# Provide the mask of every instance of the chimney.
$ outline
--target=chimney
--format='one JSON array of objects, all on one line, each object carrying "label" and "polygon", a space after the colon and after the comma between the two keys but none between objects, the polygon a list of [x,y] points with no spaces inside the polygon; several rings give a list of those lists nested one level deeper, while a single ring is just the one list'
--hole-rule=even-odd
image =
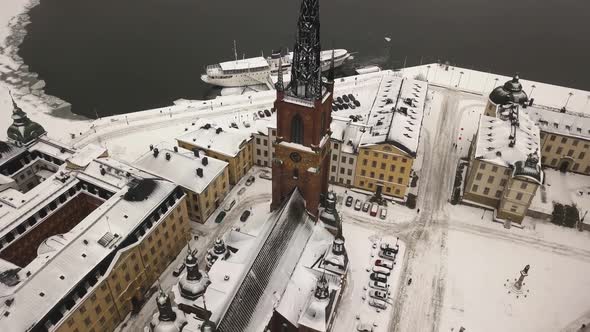
[{"label": "chimney", "polygon": [[101,168],[100,171],[101,175],[105,176],[104,175],[106,174],[106,170],[103,168]]},{"label": "chimney", "polygon": [[178,152],[178,147],[176,146],[173,147],[174,152]]},{"label": "chimney", "polygon": [[199,152],[198,148],[193,148],[193,152],[195,157],[199,158]]},{"label": "chimney", "polygon": [[153,151],[153,156],[156,157],[158,156],[159,152],[158,148],[154,148]]},{"label": "chimney", "polygon": [[222,132],[224,130],[221,128],[217,128],[216,130],[216,134],[218,134]]},{"label": "chimney", "polygon": [[207,166],[208,164],[208,159],[207,157],[203,157],[202,160],[202,164],[203,166]]},{"label": "chimney", "polygon": [[150,151],[152,151],[154,148],[153,144],[150,144],[149,149],[150,147]]},{"label": "chimney", "polygon": [[197,168],[196,171],[197,176],[201,177],[202,179],[203,175],[203,169],[201,168]]},{"label": "chimney", "polygon": [[168,162],[171,158],[171,155],[168,151],[165,156],[165,157]]}]

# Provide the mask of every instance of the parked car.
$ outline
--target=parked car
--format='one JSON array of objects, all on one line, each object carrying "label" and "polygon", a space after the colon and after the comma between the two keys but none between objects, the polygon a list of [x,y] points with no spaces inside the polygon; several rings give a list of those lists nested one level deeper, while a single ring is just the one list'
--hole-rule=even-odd
[{"label": "parked car", "polygon": [[348,96],[347,95],[343,95],[342,97],[343,101],[347,103],[351,101],[350,100]]},{"label": "parked car", "polygon": [[394,268],[394,264],[391,261],[378,259],[375,261],[375,265],[378,266],[386,268],[391,270],[392,269]]},{"label": "parked car", "polygon": [[224,208],[225,211],[230,211],[236,203],[236,200],[235,199],[231,201],[226,204]]},{"label": "parked car", "polygon": [[390,251],[382,250],[380,250],[379,253],[379,257],[393,261],[395,261],[396,257],[396,254]]},{"label": "parked car", "polygon": [[371,204],[369,202],[365,202],[363,205],[362,210],[364,212],[368,212],[370,208]]},{"label": "parked car", "polygon": [[387,292],[388,290],[388,286],[386,283],[377,281],[370,281],[368,286],[374,289],[381,290]]},{"label": "parked car", "polygon": [[369,290],[369,295],[370,297],[385,301],[387,298],[387,293],[382,291],[376,290]]},{"label": "parked car", "polygon": [[185,263],[183,262],[181,263],[179,263],[173,271],[173,276],[177,277],[181,274],[185,267]]},{"label": "parked car", "polygon": [[352,206],[353,202],[353,198],[352,196],[348,196],[346,200],[345,205],[348,207]]},{"label": "parked car", "polygon": [[265,116],[264,112],[261,110],[260,110],[257,112],[259,117],[262,118],[266,117]]},{"label": "parked car", "polygon": [[249,176],[245,183],[248,186],[252,185],[255,181],[255,177],[253,176]]},{"label": "parked car", "polygon": [[383,220],[385,220],[387,215],[387,209],[386,207],[382,207],[380,213],[380,218]]},{"label": "parked car", "polygon": [[238,195],[242,195],[246,190],[246,189],[247,188],[243,187],[238,191]]},{"label": "parked car", "polygon": [[370,215],[374,217],[375,215],[376,217],[379,209],[379,206],[376,204],[372,204],[371,206]]},{"label": "parked car", "polygon": [[247,220],[251,213],[249,210],[245,210],[240,217],[240,221],[245,222]]},{"label": "parked car", "polygon": [[386,309],[387,305],[386,306],[386,302],[383,301],[378,299],[370,299],[368,303],[369,303],[370,306],[380,309]]},{"label": "parked car", "polygon": [[362,203],[361,203],[360,199],[357,199],[355,203],[354,210],[359,211],[361,210]]},{"label": "parked car", "polygon": [[353,94],[349,93],[351,94],[348,94],[348,96],[351,101],[355,101],[356,99]]},{"label": "parked car", "polygon": [[338,97],[336,98],[338,103],[342,104],[343,102],[343,101],[342,97]]},{"label": "parked car", "polygon": [[376,273],[374,272],[370,274],[370,276],[371,280],[378,281],[385,283],[387,282],[387,276],[380,273]]},{"label": "parked car", "polygon": [[376,273],[380,273],[386,276],[389,276],[390,274],[390,270],[384,267],[379,266],[375,265],[374,267],[373,265],[372,271]]},{"label": "parked car", "polygon": [[374,330],[372,325],[367,323],[359,323],[357,326],[356,330],[359,332],[373,332]]},{"label": "parked car", "polygon": [[271,116],[271,112],[267,109],[266,110],[265,108],[264,113],[267,117],[270,117]]},{"label": "parked car", "polygon": [[272,180],[272,178],[271,174],[267,172],[264,172],[259,175],[260,178],[268,180]]},{"label": "parked car", "polygon": [[380,245],[381,250],[385,251],[389,251],[394,253],[397,254],[399,250],[399,245],[394,246],[396,247],[390,245],[389,243],[381,243],[381,247]]},{"label": "parked car", "polygon": [[226,212],[225,211],[221,211],[217,216],[215,219],[216,224],[217,223],[221,223],[226,215]]}]

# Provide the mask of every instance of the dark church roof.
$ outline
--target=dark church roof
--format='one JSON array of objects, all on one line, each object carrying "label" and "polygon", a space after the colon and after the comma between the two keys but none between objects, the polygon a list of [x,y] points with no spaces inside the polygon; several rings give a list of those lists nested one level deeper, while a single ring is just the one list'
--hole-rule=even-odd
[{"label": "dark church roof", "polygon": [[288,200],[272,216],[274,225],[241,283],[218,326],[218,332],[246,331],[251,321],[256,322],[254,315],[259,305],[266,305],[263,298],[269,294],[282,294],[289,281],[289,277],[276,278],[271,279],[276,271],[292,274],[312,232],[312,224],[305,208],[305,202],[299,191],[295,189]]},{"label": "dark church roof", "polygon": [[506,105],[510,103],[523,104],[528,101],[528,96],[523,90],[521,83],[520,83],[518,74],[508,81],[502,86],[497,87],[490,93],[489,98],[494,104],[499,105]]},{"label": "dark church roof", "polygon": [[34,141],[42,135],[46,133],[45,129],[39,124],[29,119],[27,115],[16,103],[13,98],[12,102],[13,104],[13,111],[12,116],[13,122],[7,131],[7,137],[18,145],[28,145]]}]

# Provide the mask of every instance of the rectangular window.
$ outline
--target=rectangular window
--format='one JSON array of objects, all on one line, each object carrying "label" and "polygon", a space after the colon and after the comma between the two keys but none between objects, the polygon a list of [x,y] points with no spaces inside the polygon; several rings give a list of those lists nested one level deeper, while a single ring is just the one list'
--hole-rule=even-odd
[{"label": "rectangular window", "polygon": [[[574,146],[578,146],[579,142],[578,140],[574,140],[572,144]],[[577,128],[580,129],[582,128]]]},{"label": "rectangular window", "polygon": [[577,171],[579,167],[579,163],[575,163],[572,169],[573,171]]},{"label": "rectangular window", "polygon": [[361,171],[361,176],[365,176],[366,174],[366,172],[363,168]]},{"label": "rectangular window", "polygon": [[555,135],[551,135],[550,137],[550,141],[555,141],[556,137]]},{"label": "rectangular window", "polygon": [[555,166],[557,162],[557,159],[553,158],[555,159],[552,159],[551,164],[553,166]]},{"label": "rectangular window", "polygon": [[102,307],[101,309],[100,305],[98,305],[95,307],[95,311],[97,315],[101,313],[102,311]]},{"label": "rectangular window", "polygon": [[522,200],[523,194],[521,193],[517,193],[516,198],[518,200]]},{"label": "rectangular window", "polygon": [[479,168],[483,170],[485,169],[486,165],[487,164],[481,163],[480,162],[480,167]]},{"label": "rectangular window", "polygon": [[506,185],[507,180],[506,179],[502,179],[500,182],[500,186],[503,187]]},{"label": "rectangular window", "polygon": [[256,144],[260,144],[261,143],[260,138],[256,138]]},{"label": "rectangular window", "polygon": [[556,151],[556,154],[561,154],[562,150],[563,151],[562,147],[558,147]]},{"label": "rectangular window", "polygon": [[331,176],[330,179],[331,182],[334,182],[335,181],[335,177],[333,176]]},{"label": "rectangular window", "polygon": [[489,194],[490,189],[487,187],[485,187],[483,193],[484,194],[486,195]]},{"label": "rectangular window", "polygon": [[338,149],[339,144],[338,143],[334,143],[334,149]]},{"label": "rectangular window", "polygon": [[337,156],[338,155],[334,154],[333,153],[332,158],[333,161],[337,161]]},{"label": "rectangular window", "polygon": [[574,150],[570,149],[567,154],[567,156],[571,157],[572,155],[573,157]]},{"label": "rectangular window", "polygon": [[399,190],[401,189],[396,189],[395,192],[396,195],[399,195],[401,191]]},{"label": "rectangular window", "polygon": [[475,180],[476,179],[477,180],[481,180],[481,179],[483,175],[482,173],[477,173],[476,176]]},{"label": "rectangular window", "polygon": [[487,182],[489,184],[493,183],[495,177],[493,176],[489,176]]},{"label": "rectangular window", "polygon": [[400,173],[405,173],[405,167],[401,167],[400,169]]},{"label": "rectangular window", "polygon": [[396,166],[394,165],[390,165],[390,171],[394,172],[396,168]]},{"label": "rectangular window", "polygon": [[590,166],[587,166],[585,170],[585,173],[590,173]]},{"label": "rectangular window", "polygon": [[341,157],[341,162],[344,163],[346,162],[346,157],[344,156]]},{"label": "rectangular window", "polygon": [[370,172],[370,177],[373,178],[375,177],[375,173],[374,172]]},{"label": "rectangular window", "polygon": [[347,179],[346,183],[347,181],[347,185],[351,185],[351,180],[349,179]]},{"label": "rectangular window", "polygon": [[385,163],[381,163],[381,168],[383,171],[384,169],[385,171],[386,165]]},{"label": "rectangular window", "polygon": [[547,145],[545,149],[546,152],[550,152],[552,146],[551,145]]},{"label": "rectangular window", "polygon": [[520,186],[520,189],[525,190],[527,188],[527,184],[526,182],[522,182]]},{"label": "rectangular window", "polygon": [[393,176],[389,176],[389,177],[388,181],[391,182],[393,182]]},{"label": "rectangular window", "polygon": [[336,166],[331,166],[331,170],[332,172],[336,172]]},{"label": "rectangular window", "polygon": [[493,166],[492,168],[492,172],[495,172],[493,173],[497,172],[498,168],[497,166]]},{"label": "rectangular window", "polygon": [[364,159],[363,161],[363,165],[366,166],[368,161],[366,160],[368,159]]},{"label": "rectangular window", "polygon": [[362,186],[364,186],[364,181],[360,181],[359,185]]},{"label": "rectangular window", "polygon": [[562,137],[561,142],[562,143],[566,143],[567,142],[567,138],[566,137]]},{"label": "rectangular window", "polygon": [[377,166],[377,162],[376,161],[372,161],[372,167],[376,167]]},{"label": "rectangular window", "polygon": [[355,160],[351,157],[350,159],[349,157],[349,164],[352,165],[354,161]]},{"label": "rectangular window", "polygon": [[340,174],[344,174],[345,173],[345,169],[344,168],[340,168]]},{"label": "rectangular window", "polygon": [[513,205],[512,206],[510,210],[511,212],[515,213],[517,210],[517,206]]},{"label": "rectangular window", "polygon": [[473,185],[472,188],[472,192],[477,192],[478,190],[478,185]]},{"label": "rectangular window", "polygon": [[352,169],[348,169],[347,174],[350,176],[352,176]]},{"label": "rectangular window", "polygon": [[403,180],[404,179],[400,177],[399,179],[398,177],[398,183],[401,184],[402,184]]},{"label": "rectangular window", "polygon": [[496,199],[497,198],[500,198],[501,196],[502,191],[501,190],[497,190],[495,194]]},{"label": "rectangular window", "polygon": [[374,151],[373,156],[377,158],[378,157],[378,153],[376,151],[375,153]]},{"label": "rectangular window", "polygon": [[580,152],[578,159],[579,157],[579,159],[583,159],[585,156],[585,152]]}]

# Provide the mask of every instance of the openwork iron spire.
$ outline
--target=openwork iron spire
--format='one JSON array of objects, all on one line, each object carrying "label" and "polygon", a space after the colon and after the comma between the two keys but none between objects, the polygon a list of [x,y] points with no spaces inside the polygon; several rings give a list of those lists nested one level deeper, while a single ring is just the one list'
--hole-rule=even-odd
[{"label": "openwork iron spire", "polygon": [[278,68],[278,73],[277,82],[275,86],[275,88],[276,90],[281,92],[284,91],[283,73],[282,58],[283,54],[281,49],[280,54]]},{"label": "openwork iron spire", "polygon": [[321,98],[322,93],[321,66],[320,24],[319,11],[319,0],[303,0],[301,7],[298,23],[298,31],[295,44],[292,65],[292,75],[289,87],[289,94],[301,98],[311,100]]},{"label": "openwork iron spire", "polygon": [[330,68],[329,70],[327,80],[328,78],[328,82],[334,82],[335,72],[335,63],[334,59],[335,57],[335,53],[334,48],[332,51],[330,63]]}]

